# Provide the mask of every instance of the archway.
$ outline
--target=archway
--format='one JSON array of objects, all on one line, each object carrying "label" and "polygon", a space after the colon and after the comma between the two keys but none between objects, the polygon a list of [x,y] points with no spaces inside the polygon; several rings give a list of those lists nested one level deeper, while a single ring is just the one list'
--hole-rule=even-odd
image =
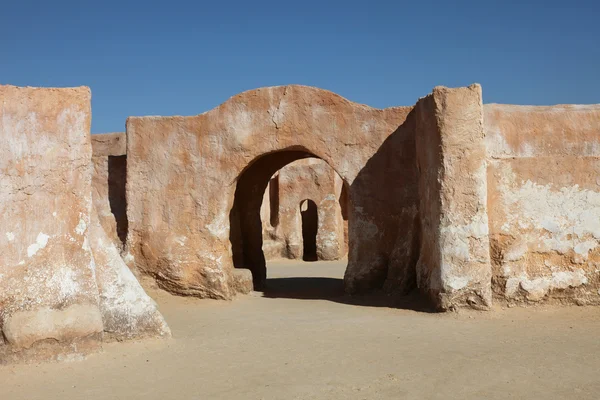
[{"label": "archway", "polygon": [[[155,278],[162,287],[179,294],[228,299],[248,288],[248,274],[232,270],[234,266],[251,268],[256,283],[266,278],[265,262],[261,247],[260,206],[268,180],[279,168],[296,159],[314,156],[327,162],[345,182],[350,195],[348,236],[349,246],[348,262],[344,278],[344,289],[351,293],[399,287],[407,269],[414,270],[413,229],[418,207],[418,176],[414,149],[415,115],[410,107],[396,107],[380,110],[352,102],[330,92],[315,88],[291,85],[253,90],[236,95],[211,111],[188,117],[157,117],[129,118],[127,124],[127,199],[130,206],[127,248],[140,271]],[[337,201],[338,196],[332,196],[330,203]],[[241,219],[251,223],[239,224]]]},{"label": "archway", "polygon": [[[296,160],[307,158],[320,158],[303,149],[297,148],[289,149],[264,155],[253,162],[241,173],[237,182],[233,206],[230,212],[230,238],[234,267],[249,269],[252,273],[255,289],[261,289],[266,279],[266,260],[263,251],[262,221],[260,215],[260,210],[265,191],[273,175],[280,169]],[[307,239],[302,238],[305,243],[303,258],[306,261],[317,261],[316,240],[318,221],[316,204],[311,200],[307,200],[307,213],[303,214],[301,209],[303,231],[306,226]]]},{"label": "archway", "polygon": [[300,207],[302,228],[303,250],[303,261],[317,261],[317,243],[318,217],[317,206],[315,202],[309,198],[301,202]]}]

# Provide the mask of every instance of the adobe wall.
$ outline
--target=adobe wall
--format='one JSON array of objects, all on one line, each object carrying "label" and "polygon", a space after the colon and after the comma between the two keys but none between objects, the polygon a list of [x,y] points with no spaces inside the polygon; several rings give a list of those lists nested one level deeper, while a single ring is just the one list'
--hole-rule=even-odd
[{"label": "adobe wall", "polygon": [[468,87],[451,89],[444,87],[435,87],[431,95],[419,100],[415,108],[416,120],[416,148],[419,176],[420,257],[416,269],[418,286],[423,292],[428,293],[435,305],[443,310],[466,306],[487,309],[492,303],[487,201],[486,154],[483,124],[482,94],[480,85],[473,85]]},{"label": "adobe wall", "polygon": [[[92,206],[91,193],[91,171],[89,164],[91,148],[89,135],[91,116],[89,88],[55,89],[23,88],[0,85],[0,175],[2,190],[0,197],[0,225],[4,231],[0,234],[0,323],[4,340],[0,339],[0,362],[22,357],[27,358],[44,357],[55,340],[66,351],[85,352],[97,348],[103,329],[94,266],[88,231]],[[52,349],[53,354],[61,351]]]},{"label": "adobe wall", "polygon": [[[294,85],[259,89],[237,95],[211,111],[193,117],[130,117],[127,122],[127,194],[129,227],[127,247],[138,269],[155,278],[162,287],[176,293],[216,298],[230,298],[235,295],[230,222],[238,180],[247,169],[257,167],[257,182],[248,182],[246,207],[254,207],[258,217],[261,201],[269,178],[285,164],[310,155],[323,159],[336,171],[349,187],[352,206],[349,211],[349,262],[345,277],[346,291],[357,292],[387,285],[391,290],[412,282],[405,282],[406,270],[413,270],[416,260],[413,228],[416,224],[418,196],[413,127],[407,119],[412,107],[399,107],[380,110],[353,103],[335,94],[319,89]],[[256,218],[260,237],[262,242],[260,218]]]},{"label": "adobe wall", "polygon": [[600,304],[600,246],[600,105],[563,105],[544,107],[489,104],[484,106],[485,116],[486,145],[488,156],[488,202],[493,269],[493,289],[497,298],[511,302],[561,301],[565,303]]},{"label": "adobe wall", "polygon": [[379,289],[403,294],[417,287],[442,311],[460,307],[489,308],[493,296],[497,301],[526,304],[544,301],[581,304],[600,304],[600,105],[538,107],[483,104],[480,85],[464,88],[436,88],[413,107],[397,107],[381,110],[351,102],[325,90],[300,86],[263,88],[239,94],[207,113],[189,117],[132,117],[127,120],[127,134],[90,135],[90,89],[47,89],[0,86],[0,225],[4,231],[0,233],[0,363],[22,360],[60,359],[98,349],[102,340],[171,335],[165,321],[121,257],[121,250],[136,270],[154,278],[161,287],[179,294],[225,299],[250,290],[266,276],[262,246],[261,204],[270,179],[278,169],[278,226],[287,254],[300,257],[299,203],[308,198],[318,204],[320,229],[317,238],[317,251],[322,260],[340,257],[346,250],[344,228],[347,223],[348,264],[343,283],[350,294]]},{"label": "adobe wall", "polygon": [[126,239],[127,229],[126,200],[126,137],[124,133],[91,134],[93,172],[92,185],[92,199],[101,224],[110,239],[118,249],[122,250]]},{"label": "adobe wall", "polygon": [[[280,258],[303,259],[303,247],[302,221],[300,205],[303,200],[309,199],[315,202],[318,212],[318,226],[316,240],[317,256],[318,260],[336,260],[344,257],[347,251],[347,243],[345,237],[347,226],[342,216],[342,209],[340,197],[343,181],[327,163],[315,158],[299,160],[285,166],[272,177],[265,193],[261,207],[261,218],[263,225],[263,249],[267,260]],[[276,196],[273,206],[269,201],[272,196]],[[271,225],[272,219],[276,226]]]},{"label": "adobe wall", "polygon": [[53,359],[60,360],[77,356],[99,349],[102,341],[109,336],[119,339],[146,336],[169,336],[169,331],[155,304],[146,294],[122,261],[116,248],[106,238],[94,210],[92,200],[92,147],[90,141],[90,88],[49,89],[0,86],[0,225],[3,230],[0,235],[0,363]]}]

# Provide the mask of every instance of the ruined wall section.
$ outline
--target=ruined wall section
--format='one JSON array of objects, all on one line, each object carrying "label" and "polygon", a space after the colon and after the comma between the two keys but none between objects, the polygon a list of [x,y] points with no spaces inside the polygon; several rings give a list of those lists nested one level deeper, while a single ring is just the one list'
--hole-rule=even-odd
[{"label": "ruined wall section", "polygon": [[90,136],[90,92],[88,88],[50,89],[0,86],[0,226],[3,230],[0,235],[0,363],[71,359],[101,348],[102,341],[110,337],[118,340],[151,336],[170,336],[170,331],[154,302],[149,298],[120,257],[119,252],[100,225],[92,200],[92,148]]},{"label": "ruined wall section", "polygon": [[550,301],[583,304],[600,304],[600,178],[600,105],[522,106],[490,104],[484,106],[486,141],[488,156],[488,182],[494,295],[510,302],[531,302]]},{"label": "ruined wall section", "polygon": [[378,288],[386,281],[389,271],[411,264],[402,252],[394,253],[397,248],[413,249],[413,236],[401,227],[413,225],[417,214],[417,176],[414,155],[414,131],[401,129],[412,107],[398,107],[380,110],[351,102],[330,92],[314,88],[292,85],[259,89],[236,95],[218,107],[201,115],[189,117],[129,117],[127,123],[127,189],[129,228],[127,243],[137,267],[155,278],[163,288],[181,294],[227,299],[233,297],[232,280],[233,266],[229,218],[234,202],[237,180],[251,164],[260,162],[262,156],[284,151],[306,152],[326,161],[350,187],[351,208],[349,212],[349,263],[345,278],[346,290],[353,292]]},{"label": "ruined wall section", "polygon": [[0,86],[0,228],[0,331],[0,363],[23,359],[59,358],[68,353],[83,353],[97,348],[103,328],[94,263],[88,232],[92,207],[91,191],[90,92],[88,88],[48,89]]},{"label": "ruined wall section", "polygon": [[444,87],[436,87],[432,94],[420,100],[416,107],[416,149],[420,176],[419,187],[421,230],[421,249],[416,271],[418,285],[421,290],[428,293],[437,307],[444,310],[467,306],[484,309],[491,305],[492,296],[490,284],[491,278],[488,227],[486,171],[486,151],[484,139],[481,87],[477,84],[466,88],[449,89]]},{"label": "ruined wall section", "polygon": [[93,203],[98,215],[101,225],[113,244],[122,251],[126,238],[127,232],[126,197],[126,167],[127,163],[126,154],[126,133],[91,134],[93,171],[92,186],[92,195]]}]

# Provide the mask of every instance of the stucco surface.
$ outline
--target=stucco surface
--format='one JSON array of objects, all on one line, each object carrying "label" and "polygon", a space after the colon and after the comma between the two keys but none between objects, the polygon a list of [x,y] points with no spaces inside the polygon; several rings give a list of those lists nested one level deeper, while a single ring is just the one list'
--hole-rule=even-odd
[{"label": "stucco surface", "polygon": [[[284,86],[253,90],[237,95],[211,111],[193,117],[130,117],[127,122],[127,188],[129,225],[128,250],[140,270],[156,278],[159,285],[175,293],[227,299],[235,295],[231,287],[233,263],[230,235],[257,237],[258,250],[263,243],[259,209],[268,180],[279,168],[299,158],[315,156],[327,162],[348,185],[352,204],[349,208],[349,262],[345,278],[346,291],[355,292],[383,286],[395,269],[413,264],[413,236],[399,227],[414,224],[417,211],[417,179],[412,127],[403,125],[412,107],[399,107],[381,110],[354,103],[330,92],[314,88],[298,86]],[[233,238],[233,252],[241,252],[242,266],[253,269],[255,282],[264,279],[264,256],[236,250],[240,246],[257,247],[255,243],[240,244],[239,238]],[[242,224],[253,233],[231,232],[229,214],[252,218],[251,223]],[[245,203],[234,206],[236,187]],[[409,249],[398,253],[397,248]]]},{"label": "stucco surface", "polygon": [[[73,351],[86,350],[94,346],[102,331],[94,262],[89,243],[90,212],[92,205],[91,193],[90,92],[88,88],[56,89],[22,88],[0,85],[0,228],[0,328],[4,331],[5,349],[0,343],[0,361],[18,358],[20,352],[26,352],[29,359],[48,355],[43,348],[48,340]],[[83,347],[78,347],[78,340],[89,339]],[[40,345],[40,352],[36,354],[35,347]]]},{"label": "stucco surface", "polygon": [[484,139],[481,86],[473,85],[466,88],[451,89],[443,87],[435,87],[432,94],[420,100],[416,107],[417,116],[416,145],[420,176],[419,181],[421,232],[421,244],[420,257],[417,267],[417,281],[420,288],[429,293],[437,306],[443,310],[464,306],[487,308],[492,302],[487,203],[486,150]]},{"label": "stucco surface", "polygon": [[599,175],[600,105],[565,105],[542,107],[489,104],[485,106],[486,145],[489,158],[488,179],[491,242],[494,268],[493,288],[498,298],[512,302],[560,301],[565,303],[600,304],[600,247],[600,186]]},{"label": "stucco surface", "polygon": [[99,303],[105,336],[119,340],[150,336],[169,337],[170,331],[156,304],[146,293],[133,274],[121,258],[119,251],[115,245],[111,242],[100,224],[97,214],[93,212],[90,229],[91,237],[91,246],[94,256],[99,294]]}]

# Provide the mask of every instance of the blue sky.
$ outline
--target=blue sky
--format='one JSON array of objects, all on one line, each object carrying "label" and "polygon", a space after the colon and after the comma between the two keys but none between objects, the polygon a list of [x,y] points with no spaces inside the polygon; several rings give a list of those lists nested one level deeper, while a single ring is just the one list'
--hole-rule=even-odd
[{"label": "blue sky", "polygon": [[209,110],[239,92],[257,87],[295,83],[316,86],[331,90],[351,100],[377,107],[413,104],[437,85],[460,86],[475,82],[482,83],[485,102],[524,104],[600,103],[600,1],[494,1],[378,1],[374,0],[226,1],[55,1],[0,0],[0,83],[27,86],[90,86],[92,90],[93,133],[123,131],[126,117],[132,115],[193,115]]}]

